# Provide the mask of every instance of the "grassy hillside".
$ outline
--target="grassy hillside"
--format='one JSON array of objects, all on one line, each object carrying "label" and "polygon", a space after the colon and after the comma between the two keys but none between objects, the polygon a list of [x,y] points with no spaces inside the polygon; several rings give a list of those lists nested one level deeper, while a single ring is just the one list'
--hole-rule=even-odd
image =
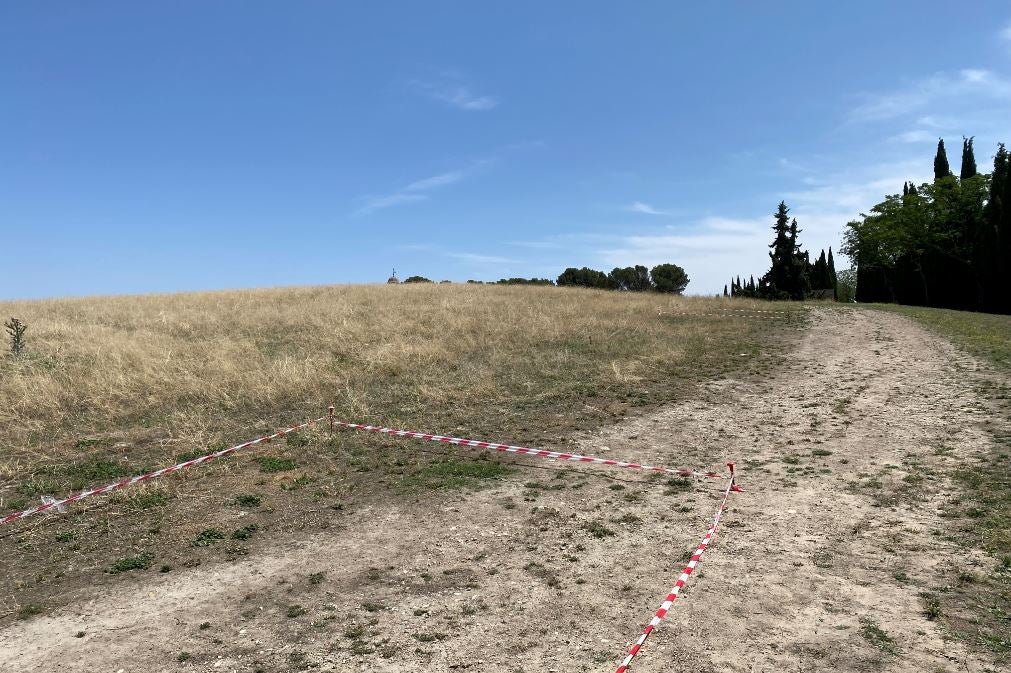
[{"label": "grassy hillside", "polygon": [[[144,428],[156,437],[186,437],[191,445],[208,444],[316,414],[333,401],[341,416],[431,426],[451,422],[494,431],[525,423],[513,419],[576,409],[575,424],[636,406],[666,401],[683,393],[684,384],[733,367],[738,353],[756,348],[770,331],[769,321],[673,317],[657,319],[657,308],[670,302],[659,296],[534,287],[414,286],[329,287],[0,303],[0,315],[15,315],[29,324],[26,355],[19,360],[0,358],[0,460],[33,463],[43,459],[39,453],[66,455],[69,442]],[[718,300],[676,299],[678,306],[707,312]],[[598,399],[600,410],[585,413],[585,400]]]},{"label": "grassy hillside", "polygon": [[[41,495],[61,495],[238,442],[283,425],[322,415],[328,403],[349,420],[564,448],[577,432],[591,430],[639,409],[689,396],[697,382],[725,374],[763,374],[772,366],[804,320],[802,310],[768,319],[706,315],[725,301],[546,287],[417,285],[411,286],[347,286],[0,303],[0,315],[15,315],[30,325],[23,358],[0,357],[0,512],[36,504]],[[396,496],[420,497],[425,491],[475,485],[508,474],[510,464],[490,455],[457,460],[451,447],[433,451],[380,437],[315,431],[155,483],[79,503],[66,515],[25,520],[0,533],[15,540],[0,553],[7,569],[0,595],[16,597],[8,615],[34,604],[45,605],[74,587],[116,580],[118,569],[223,560],[229,552],[199,542],[203,534],[216,534],[244,502],[258,508],[259,540],[316,525],[312,512]],[[698,316],[656,314],[673,304]],[[62,570],[68,562],[79,570],[68,575]]]}]

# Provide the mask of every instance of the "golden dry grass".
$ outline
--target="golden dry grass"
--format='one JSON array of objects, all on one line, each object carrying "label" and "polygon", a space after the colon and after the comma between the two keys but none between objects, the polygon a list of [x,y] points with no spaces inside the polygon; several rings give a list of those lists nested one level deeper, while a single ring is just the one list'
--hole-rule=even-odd
[{"label": "golden dry grass", "polygon": [[[0,315],[16,315],[29,324],[26,353],[19,361],[0,355],[0,513],[23,509],[46,495],[61,496],[250,438],[301,419],[320,416],[334,402],[340,416],[355,420],[554,448],[573,446],[580,435],[641,409],[690,396],[698,381],[726,374],[765,374],[781,355],[779,346],[805,318],[712,317],[712,308],[752,306],[749,302],[639,295],[565,288],[443,285],[385,286],[322,287],[0,303]],[[141,554],[164,568],[223,562],[333,526],[335,512],[428,498],[442,490],[473,487],[518,471],[514,461],[449,447],[408,446],[395,439],[319,429],[146,485],[79,502],[63,515],[25,518],[0,531],[0,622],[35,604],[49,609],[73,600],[74,592],[125,579],[104,571]],[[241,494],[262,497],[255,545],[193,546],[203,530],[232,527]],[[656,315],[660,306],[698,312],[694,316]]]},{"label": "golden dry grass", "polygon": [[563,288],[444,285],[382,286],[316,287],[0,303],[1,315],[16,315],[29,324],[27,354],[20,360],[0,360],[0,460],[10,474],[12,461],[33,463],[42,454],[88,437],[145,428],[165,437],[189,437],[195,445],[315,415],[334,401],[341,416],[375,421],[435,424],[449,416],[456,421],[502,417],[588,397],[647,403],[667,399],[675,393],[656,387],[699,367],[698,359],[720,361],[733,340],[744,339],[765,325],[744,319],[657,319],[657,307],[672,305],[703,312],[726,303],[722,300],[661,297]]}]

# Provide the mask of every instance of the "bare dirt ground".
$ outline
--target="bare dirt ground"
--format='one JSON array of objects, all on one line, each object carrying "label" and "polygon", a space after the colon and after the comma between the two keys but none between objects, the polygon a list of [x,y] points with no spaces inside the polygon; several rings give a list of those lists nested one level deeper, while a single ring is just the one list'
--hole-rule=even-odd
[{"label": "bare dirt ground", "polygon": [[[328,510],[330,530],[276,541],[271,549],[228,563],[140,575],[111,588],[79,594],[65,609],[9,624],[0,633],[0,671],[457,671],[613,671],[667,592],[711,520],[721,484],[651,478],[643,474],[527,458],[520,473],[480,491],[436,494],[420,502],[393,500],[350,512]],[[720,466],[722,459],[738,459],[746,493],[733,496],[723,527],[684,594],[633,664],[634,671],[981,671],[994,666],[953,640],[926,613],[921,593],[946,585],[963,563],[992,563],[948,540],[939,507],[953,492],[945,471],[985,450],[989,437],[977,427],[985,414],[966,372],[977,364],[903,316],[874,311],[815,309],[807,332],[786,366],[763,382],[715,381],[696,400],[608,428],[581,442],[584,453],[671,465]],[[404,440],[404,452],[419,446]]]}]

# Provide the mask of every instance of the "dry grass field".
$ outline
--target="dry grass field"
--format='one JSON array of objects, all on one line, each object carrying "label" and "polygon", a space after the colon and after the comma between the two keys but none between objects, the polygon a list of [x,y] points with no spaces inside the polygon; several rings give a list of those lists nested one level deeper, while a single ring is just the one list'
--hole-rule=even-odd
[{"label": "dry grass field", "polygon": [[[5,513],[37,503],[42,495],[60,496],[248,439],[275,428],[322,415],[330,402],[348,420],[560,448],[572,445],[577,435],[692,394],[698,383],[731,373],[741,376],[766,374],[782,356],[781,349],[804,323],[803,311],[777,318],[657,316],[658,307],[705,313],[729,305],[726,301],[536,287],[438,285],[326,287],[0,303],[1,314],[17,316],[29,325],[24,357],[0,359],[0,509]],[[180,567],[228,561],[256,551],[256,545],[211,540],[243,503],[258,503],[256,542],[263,545],[295,530],[329,525],[319,513],[390,497],[417,498],[431,491],[472,487],[507,474],[514,468],[492,456],[453,457],[461,452],[347,434],[304,433],[282,445],[265,447],[146,486],[84,501],[64,516],[31,518],[2,531],[0,617],[10,620],[67,604],[81,588],[121,580],[119,569]]]}]

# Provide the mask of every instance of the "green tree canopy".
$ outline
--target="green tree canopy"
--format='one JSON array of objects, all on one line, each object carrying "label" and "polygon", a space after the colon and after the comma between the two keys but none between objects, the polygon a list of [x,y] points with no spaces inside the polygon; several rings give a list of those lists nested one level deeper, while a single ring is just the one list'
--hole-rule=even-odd
[{"label": "green tree canopy", "polygon": [[665,293],[682,294],[691,280],[683,268],[675,264],[669,263],[656,265],[651,269],[650,273],[654,287],[659,292]]}]

